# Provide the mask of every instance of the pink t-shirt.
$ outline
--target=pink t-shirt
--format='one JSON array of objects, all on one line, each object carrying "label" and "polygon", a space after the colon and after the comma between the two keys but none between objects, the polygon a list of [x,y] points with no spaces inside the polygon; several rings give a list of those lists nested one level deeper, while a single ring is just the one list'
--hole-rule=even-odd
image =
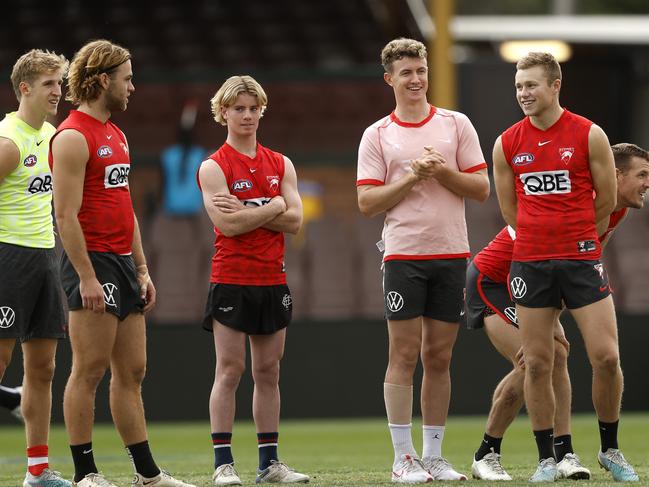
[{"label": "pink t-shirt", "polygon": [[[432,146],[444,155],[447,166],[455,170],[469,173],[487,168],[476,131],[465,114],[431,106],[429,115],[419,123],[408,123],[400,121],[394,112],[366,129],[360,143],[358,161],[357,186],[389,184],[402,178],[410,169],[410,161],[423,155],[425,146]],[[447,189],[435,180],[418,182],[406,197],[386,212],[382,238],[385,248],[384,261],[399,259],[414,260],[460,258],[470,256],[465,219],[464,199]]]}]

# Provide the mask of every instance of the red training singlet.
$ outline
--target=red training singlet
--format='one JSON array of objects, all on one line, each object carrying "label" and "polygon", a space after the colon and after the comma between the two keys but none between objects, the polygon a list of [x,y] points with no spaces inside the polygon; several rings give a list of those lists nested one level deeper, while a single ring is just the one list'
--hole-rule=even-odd
[{"label": "red training singlet", "polygon": [[[262,228],[258,228],[250,232],[232,237],[226,237],[215,227],[215,253],[212,260],[211,283],[246,285],[271,285],[286,284],[286,275],[284,271],[284,233]],[[240,153],[226,143],[208,158],[219,165],[225,176],[229,191],[247,206],[260,206],[268,203],[272,198],[281,194],[281,185],[285,168],[283,155],[257,144],[256,156],[252,158]]]},{"label": "red training singlet", "polygon": [[[104,123],[80,111],[72,110],[69,115],[59,126],[51,141],[63,130],[74,129],[81,133],[86,140],[89,152],[89,157],[85,170],[85,177],[81,207],[77,216],[84,234],[88,251],[107,252],[124,255],[131,253],[134,228],[134,215],[128,183],[130,168],[130,160],[127,143],[123,132],[109,120]],[[50,149],[49,162],[52,172],[56,170]]]},{"label": "red training singlet", "polygon": [[[475,256],[473,262],[480,272],[493,281],[501,283],[507,283],[507,278],[511,264],[514,245],[514,241],[512,238],[513,231],[508,225],[496,235],[492,241]],[[603,242],[609,234],[611,234],[627,214],[629,208],[623,208],[612,213],[610,217],[608,228],[599,238],[599,243]]]},{"label": "red training singlet", "polygon": [[531,261],[555,259],[584,260],[595,260],[600,258],[601,248],[596,234],[592,179],[590,171],[588,137],[592,122],[565,109],[558,121],[545,131],[533,126],[528,117],[509,128],[501,136],[504,155],[515,176],[515,186],[518,204],[516,238],[513,257],[514,261]]}]

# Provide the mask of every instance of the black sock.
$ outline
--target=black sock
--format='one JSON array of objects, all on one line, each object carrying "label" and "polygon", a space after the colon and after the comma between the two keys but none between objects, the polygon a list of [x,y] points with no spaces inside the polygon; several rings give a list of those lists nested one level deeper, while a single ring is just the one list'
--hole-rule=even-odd
[{"label": "black sock", "polygon": [[74,478],[74,482],[80,482],[88,473],[97,473],[98,470],[95,464],[91,441],[89,443],[77,445],[70,445],[75,472]]},{"label": "black sock", "polygon": [[271,465],[271,460],[278,461],[278,440],[279,432],[270,432],[266,433],[257,433],[259,452],[259,471],[264,470]]},{"label": "black sock", "polygon": [[501,445],[503,437],[499,438],[492,437],[485,433],[483,440],[479,448],[475,454],[475,460],[478,461],[482,459],[486,455],[492,452],[500,454]]},{"label": "black sock", "polygon": [[214,448],[214,455],[215,459],[214,464],[215,469],[221,465],[234,463],[234,461],[231,450],[231,444],[232,432],[219,432],[217,433],[211,433],[212,440]]},{"label": "black sock", "polygon": [[0,385],[0,406],[10,410],[13,410],[20,405],[21,399],[21,394],[17,392],[12,388],[8,388]]},{"label": "black sock", "polygon": [[619,420],[612,423],[608,423],[600,421],[598,421],[599,425],[600,438],[601,442],[601,451],[604,452],[611,448],[618,449],[618,445],[617,436]]},{"label": "black sock", "polygon": [[139,443],[126,446],[126,449],[137,473],[146,478],[152,478],[160,474],[160,470],[153,459],[148,442],[146,440]]},{"label": "black sock", "polygon": [[563,461],[564,456],[569,453],[574,453],[571,441],[571,434],[559,436],[554,438],[554,449],[556,457],[557,462]]},{"label": "black sock", "polygon": [[553,444],[553,428],[549,428],[551,429],[533,431],[539,453],[539,461],[550,458],[555,458]]}]

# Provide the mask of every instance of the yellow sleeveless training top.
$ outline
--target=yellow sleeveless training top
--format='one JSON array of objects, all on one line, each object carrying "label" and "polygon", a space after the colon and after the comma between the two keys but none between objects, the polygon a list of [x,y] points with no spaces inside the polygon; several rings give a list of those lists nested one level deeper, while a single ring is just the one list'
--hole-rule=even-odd
[{"label": "yellow sleeveless training top", "polygon": [[6,115],[0,123],[0,136],[12,140],[20,150],[20,161],[16,169],[0,181],[0,242],[35,248],[54,248],[54,241],[52,207],[52,177],[48,162],[49,142],[56,129],[46,121],[39,131],[17,117],[16,111]]}]

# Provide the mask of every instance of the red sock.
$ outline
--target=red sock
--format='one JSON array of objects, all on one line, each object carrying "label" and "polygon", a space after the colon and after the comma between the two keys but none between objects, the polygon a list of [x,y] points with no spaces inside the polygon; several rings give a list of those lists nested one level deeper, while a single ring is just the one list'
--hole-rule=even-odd
[{"label": "red sock", "polygon": [[27,448],[28,464],[28,471],[34,476],[39,476],[42,474],[43,470],[49,467],[48,460],[48,445],[36,445],[38,446],[29,447]]}]

